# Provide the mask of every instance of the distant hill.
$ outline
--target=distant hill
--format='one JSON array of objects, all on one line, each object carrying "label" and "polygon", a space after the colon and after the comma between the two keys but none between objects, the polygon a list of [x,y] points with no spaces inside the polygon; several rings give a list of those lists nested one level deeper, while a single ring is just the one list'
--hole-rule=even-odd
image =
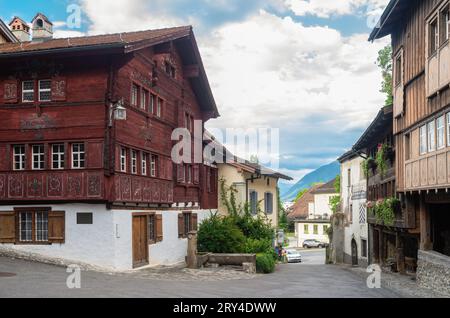
[{"label": "distant hill", "polygon": [[283,202],[287,202],[292,201],[296,198],[298,193],[303,190],[308,189],[314,184],[320,182],[326,183],[334,179],[338,175],[340,174],[340,165],[337,161],[330,164],[323,166],[316,170],[308,174],[303,178],[296,184],[288,189],[284,191],[281,188],[281,198]]}]

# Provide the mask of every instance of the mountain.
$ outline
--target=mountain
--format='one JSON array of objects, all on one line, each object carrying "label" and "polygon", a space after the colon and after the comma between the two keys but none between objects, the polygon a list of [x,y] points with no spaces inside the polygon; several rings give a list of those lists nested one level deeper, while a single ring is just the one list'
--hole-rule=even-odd
[{"label": "mountain", "polygon": [[330,181],[340,174],[340,163],[336,161],[332,163],[324,166],[308,174],[304,177],[296,184],[288,189],[284,191],[281,188],[281,198],[283,202],[287,202],[292,201],[296,198],[299,192],[303,190],[308,189],[314,184],[320,182],[325,183]]}]

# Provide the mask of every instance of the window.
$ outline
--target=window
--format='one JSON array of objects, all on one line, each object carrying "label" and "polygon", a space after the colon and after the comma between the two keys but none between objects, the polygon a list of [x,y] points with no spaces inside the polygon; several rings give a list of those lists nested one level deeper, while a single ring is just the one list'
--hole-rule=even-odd
[{"label": "window", "polygon": [[441,116],[436,120],[437,125],[436,130],[437,128],[437,148],[440,149],[444,148],[445,146],[445,116]]},{"label": "window", "polygon": [[85,147],[84,143],[74,143],[76,144],[72,144],[72,168],[75,169],[81,169],[85,168]]},{"label": "window", "polygon": [[154,214],[152,215],[148,215],[148,239],[149,243],[155,243],[156,241],[156,227],[155,216]]},{"label": "window", "polygon": [[410,160],[411,158],[411,141],[410,134],[405,134],[405,160]]},{"label": "window", "polygon": [[52,169],[58,170],[59,169],[64,169],[65,163],[65,146],[62,144],[55,144],[57,145],[52,145]]},{"label": "window", "polygon": [[395,86],[397,86],[401,84],[402,82],[402,56],[400,53],[399,55],[396,59],[395,64]]},{"label": "window", "polygon": [[134,150],[132,150],[131,153],[131,170],[132,174],[137,174],[137,152]]},{"label": "window", "polygon": [[433,121],[431,122],[429,122],[427,126],[428,132],[428,151],[431,152],[435,151],[436,149],[436,144],[435,122]]},{"label": "window", "polygon": [[127,167],[127,150],[125,148],[121,148],[120,159],[120,171],[122,172],[126,172],[127,170],[126,165]]},{"label": "window", "polygon": [[187,166],[186,169],[186,175],[187,173],[186,179],[188,184],[192,184],[192,166]]},{"label": "window", "polygon": [[176,69],[171,63],[167,62],[165,62],[165,71],[170,77],[175,78],[176,76]]},{"label": "window", "polygon": [[147,105],[148,93],[145,89],[141,89],[140,106],[141,109],[146,110]]},{"label": "window", "polygon": [[141,174],[144,176],[148,175],[147,174],[147,166],[148,154],[144,153],[142,153],[142,157],[141,170]]},{"label": "window", "polygon": [[430,23],[429,28],[429,38],[430,46],[429,50],[430,55],[434,55],[432,54],[436,53],[437,49],[439,46],[439,32],[437,19],[434,20],[434,21]]},{"label": "window", "polygon": [[33,145],[32,148],[32,169],[35,170],[42,170],[45,168],[44,165],[45,158],[44,149],[44,145]]},{"label": "window", "polygon": [[42,211],[36,212],[19,212],[19,238],[20,242],[28,243],[29,242],[48,242],[48,212]]},{"label": "window", "polygon": [[26,103],[29,102],[34,102],[34,81],[25,81],[23,82],[22,83],[22,102]]},{"label": "window", "polygon": [[265,213],[268,214],[272,214],[273,212],[273,194],[271,193],[265,193]]},{"label": "window", "polygon": [[427,153],[427,129],[426,125],[425,125],[420,128],[420,154],[422,155]]},{"label": "window", "polygon": [[352,180],[351,179],[352,175],[351,173],[351,169],[348,169],[347,174],[347,178],[348,182],[347,185],[348,183],[348,188],[351,188],[352,184]]},{"label": "window", "polygon": [[361,242],[361,256],[365,258],[368,257],[368,247],[367,240],[362,239]]},{"label": "window", "polygon": [[157,100],[157,99],[156,95],[152,94],[150,94],[150,103],[149,112],[152,114],[154,114],[156,106]]},{"label": "window", "polygon": [[93,213],[77,213],[77,225],[92,225],[93,223]]},{"label": "window", "polygon": [[304,234],[309,234],[309,225],[305,224],[304,227]]},{"label": "window", "polygon": [[251,192],[250,190],[250,205],[251,213],[255,215],[258,213],[258,194],[256,191],[252,190]]},{"label": "window", "polygon": [[158,98],[157,101],[157,105],[156,116],[158,117],[162,117],[162,110],[163,100],[160,98]]},{"label": "window", "polygon": [[39,88],[39,101],[51,101],[51,80],[39,80],[38,84]]},{"label": "window", "polygon": [[447,146],[449,146],[450,148],[450,113],[449,113],[446,115],[447,119]]},{"label": "window", "polygon": [[138,105],[138,99],[139,87],[135,84],[132,85],[131,98],[131,105],[136,106]]},{"label": "window", "polygon": [[178,224],[179,238],[186,238],[189,232],[193,231],[197,231],[197,225],[198,215],[194,213],[188,212],[184,212],[178,215]]},{"label": "window", "polygon": [[328,231],[329,226],[328,225],[324,225],[323,228],[323,232],[325,235]]},{"label": "window", "polygon": [[156,155],[152,155],[151,158],[151,177],[157,177],[157,157]]},{"label": "window", "polygon": [[443,43],[448,40],[449,40],[450,36],[450,15],[449,6],[447,5],[441,12],[441,18],[440,16],[441,22],[441,31],[440,29],[441,37],[441,42]]},{"label": "window", "polygon": [[25,146],[23,145],[17,145],[13,146],[13,153],[14,151],[13,158],[14,170],[18,171],[25,170]]},{"label": "window", "polygon": [[319,226],[318,225],[314,225],[314,235],[318,235],[319,233],[318,228],[319,230]]}]

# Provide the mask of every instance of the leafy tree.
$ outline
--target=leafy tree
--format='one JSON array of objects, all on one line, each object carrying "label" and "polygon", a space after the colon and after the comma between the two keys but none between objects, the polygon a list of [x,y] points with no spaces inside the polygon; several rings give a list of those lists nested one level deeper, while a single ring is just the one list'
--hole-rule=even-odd
[{"label": "leafy tree", "polygon": [[340,175],[338,175],[335,180],[334,185],[336,193],[339,193],[339,195],[331,197],[330,200],[329,204],[331,209],[333,213],[337,213],[339,209],[339,207],[341,200],[340,191],[341,193],[341,179]]},{"label": "leafy tree", "polygon": [[308,193],[309,189],[303,189],[305,190],[301,190],[298,194],[295,200],[293,201],[298,202],[298,200],[300,200],[306,193],[307,191]]},{"label": "leafy tree", "polygon": [[392,47],[389,45],[384,48],[378,52],[377,65],[381,68],[382,72],[383,81],[382,82],[382,87],[380,91],[381,92],[386,94],[385,106],[389,106],[393,104],[393,87],[392,83],[393,79],[392,70]]},{"label": "leafy tree", "polygon": [[288,231],[289,224],[286,211],[284,208],[281,200],[280,191],[279,187],[277,187],[277,194],[279,221],[279,227],[284,230],[287,231]]}]

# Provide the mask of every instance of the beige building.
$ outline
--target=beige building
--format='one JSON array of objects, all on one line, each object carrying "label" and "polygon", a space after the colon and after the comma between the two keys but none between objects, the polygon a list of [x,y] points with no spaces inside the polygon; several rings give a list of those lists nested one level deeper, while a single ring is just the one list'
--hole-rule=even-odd
[{"label": "beige building", "polygon": [[232,163],[226,163],[218,164],[219,176],[219,199],[219,214],[228,215],[228,210],[223,202],[221,194],[222,183],[226,189],[233,189],[237,206],[244,207],[247,203],[252,214],[257,215],[259,211],[265,215],[270,221],[274,227],[278,227],[278,216],[279,214],[277,192],[278,183],[279,179],[291,180],[293,179],[270,169],[249,162],[241,163],[236,162]]},{"label": "beige building", "polygon": [[17,42],[17,39],[6,24],[0,19],[0,44],[10,42]]}]

